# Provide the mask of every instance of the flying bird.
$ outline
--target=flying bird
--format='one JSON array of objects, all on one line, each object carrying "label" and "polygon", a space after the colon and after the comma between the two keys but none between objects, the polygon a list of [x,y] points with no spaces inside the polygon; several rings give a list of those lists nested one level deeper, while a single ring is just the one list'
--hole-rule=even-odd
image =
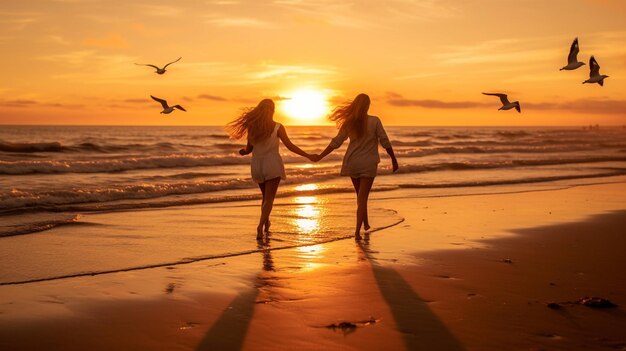
[{"label": "flying bird", "polygon": [[575,38],[571,45],[570,50],[568,57],[568,64],[560,69],[561,70],[574,70],[586,64],[583,62],[579,62],[577,58],[578,52],[579,54],[579,49],[578,38]]},{"label": "flying bird", "polygon": [[182,59],[182,57],[178,57],[180,58],[176,60],[166,64],[163,68],[161,68],[155,65],[149,64],[144,64],[134,63],[137,65],[149,66],[154,68],[157,70],[154,72],[160,75],[164,74],[166,72],[166,68],[170,65],[177,62]]},{"label": "flying bird", "polygon": [[186,111],[183,107],[179,105],[169,106],[166,100],[161,99],[153,96],[151,94],[151,98],[161,104],[164,110],[159,113],[164,114],[168,114],[174,111],[174,109],[178,109],[186,112]]},{"label": "flying bird", "polygon": [[600,67],[593,55],[592,55],[589,62],[590,70],[590,78],[583,82],[583,84],[588,83],[597,83],[601,86],[603,86],[604,79],[610,77],[606,75],[600,75],[599,71]]},{"label": "flying bird", "polygon": [[521,113],[521,109],[520,105],[518,101],[510,102],[509,101],[507,95],[502,93],[482,93],[485,95],[497,96],[499,97],[501,101],[503,106],[498,109],[499,110],[508,110],[514,108],[519,112],[517,113]]}]

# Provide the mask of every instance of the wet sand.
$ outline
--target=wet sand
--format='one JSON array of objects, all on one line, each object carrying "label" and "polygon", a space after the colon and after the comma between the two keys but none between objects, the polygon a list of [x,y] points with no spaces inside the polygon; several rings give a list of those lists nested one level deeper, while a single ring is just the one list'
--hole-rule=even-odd
[{"label": "wet sand", "polygon": [[[626,345],[626,318],[623,307],[626,303],[626,259],[624,255],[626,219],[626,182],[539,191],[451,197],[423,197],[418,190],[402,190],[374,194],[370,207],[395,208],[405,220],[397,226],[371,234],[367,241],[342,240],[330,243],[171,266],[19,285],[0,286],[0,350],[139,350],[213,350],[340,349],[344,350],[579,349],[623,349]],[[620,306],[610,309],[594,309],[577,304],[567,304],[587,295],[605,297]],[[326,201],[340,203],[351,199],[344,195],[329,195]],[[561,309],[547,308],[549,302],[561,303]]]}]

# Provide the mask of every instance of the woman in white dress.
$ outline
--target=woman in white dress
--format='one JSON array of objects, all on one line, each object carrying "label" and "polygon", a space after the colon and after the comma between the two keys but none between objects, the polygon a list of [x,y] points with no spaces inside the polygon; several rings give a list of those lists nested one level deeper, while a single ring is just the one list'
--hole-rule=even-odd
[{"label": "woman in white dress", "polygon": [[232,138],[241,139],[247,136],[247,146],[239,151],[242,156],[252,153],[251,164],[251,174],[253,181],[257,183],[262,193],[261,215],[257,229],[257,240],[262,240],[264,231],[269,233],[270,222],[269,218],[278,187],[281,179],[286,179],[284,164],[279,152],[279,138],[290,151],[310,159],[312,156],[302,150],[291,142],[283,125],[273,120],[275,106],[273,101],[269,99],[263,99],[256,107],[245,110],[242,115],[227,125],[227,129]]},{"label": "woman in white dress", "polygon": [[377,173],[377,168],[380,161],[378,150],[378,142],[382,145],[390,156],[394,173],[398,170],[398,164],[393,150],[379,117],[367,115],[371,100],[367,94],[359,94],[352,102],[336,108],[329,118],[337,123],[339,131],[337,135],[317,158],[321,159],[342,145],[346,138],[350,139],[349,145],[344,157],[341,172],[341,176],[350,176],[357,195],[357,207],[355,237],[357,240],[361,239],[360,231],[362,224],[366,232],[370,227],[367,212],[367,203],[370,191]]}]

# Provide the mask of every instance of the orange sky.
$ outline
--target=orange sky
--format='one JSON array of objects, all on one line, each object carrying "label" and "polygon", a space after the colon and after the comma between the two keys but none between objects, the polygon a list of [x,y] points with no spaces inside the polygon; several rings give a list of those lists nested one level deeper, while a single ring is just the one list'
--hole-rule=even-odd
[{"label": "orange sky", "polygon": [[[241,109],[267,97],[288,97],[291,91],[306,88],[328,95],[330,107],[365,91],[373,98],[371,111],[390,125],[551,125],[626,124],[626,0],[403,0],[373,1],[297,0],[254,1],[218,0],[142,1],[96,0],[31,0],[27,1],[4,1],[0,10],[0,76],[0,124],[95,124],[222,125],[235,117]],[[604,87],[580,83],[588,77],[588,65],[574,71],[558,71],[566,62],[569,46],[576,35],[580,41],[580,60],[586,62],[593,53],[607,76]],[[511,100],[520,100],[522,115],[513,111],[496,111],[500,104],[497,98],[481,95],[482,91],[509,93]],[[149,98],[150,93],[186,107],[188,112],[177,111],[167,116],[159,115],[160,106]],[[161,77],[134,62],[162,64],[183,57]],[[278,99],[278,119],[289,124],[305,123],[286,116]]]}]

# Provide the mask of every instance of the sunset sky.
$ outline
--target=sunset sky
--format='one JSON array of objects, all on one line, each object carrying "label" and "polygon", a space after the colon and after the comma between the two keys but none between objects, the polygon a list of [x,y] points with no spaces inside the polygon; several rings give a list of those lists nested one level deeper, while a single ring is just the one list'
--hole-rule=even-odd
[{"label": "sunset sky", "polygon": [[[74,0],[3,1],[0,10],[0,75],[0,124],[87,124],[222,125],[235,117],[243,107],[254,105],[263,98],[276,98],[277,119],[291,125],[328,123],[322,115],[328,109],[364,91],[372,97],[371,113],[378,115],[389,125],[625,125],[626,117],[626,0],[390,0],[386,1],[286,0],[265,1],[195,0],[166,1]],[[607,78],[604,87],[580,83],[589,77],[588,64],[575,71],[558,71],[566,62],[570,44],[578,35],[580,43],[579,59],[585,63],[593,53]],[[519,100],[523,111],[498,111],[500,101],[481,92],[508,92],[511,101]],[[151,94],[185,106],[188,112],[176,111],[169,115],[160,115],[160,106],[149,98]],[[286,106],[298,93],[321,99],[317,106]],[[165,64],[182,56],[182,60],[170,66],[166,74],[159,76],[150,69],[133,63]],[[299,118],[293,110],[322,109],[313,116]]]}]

